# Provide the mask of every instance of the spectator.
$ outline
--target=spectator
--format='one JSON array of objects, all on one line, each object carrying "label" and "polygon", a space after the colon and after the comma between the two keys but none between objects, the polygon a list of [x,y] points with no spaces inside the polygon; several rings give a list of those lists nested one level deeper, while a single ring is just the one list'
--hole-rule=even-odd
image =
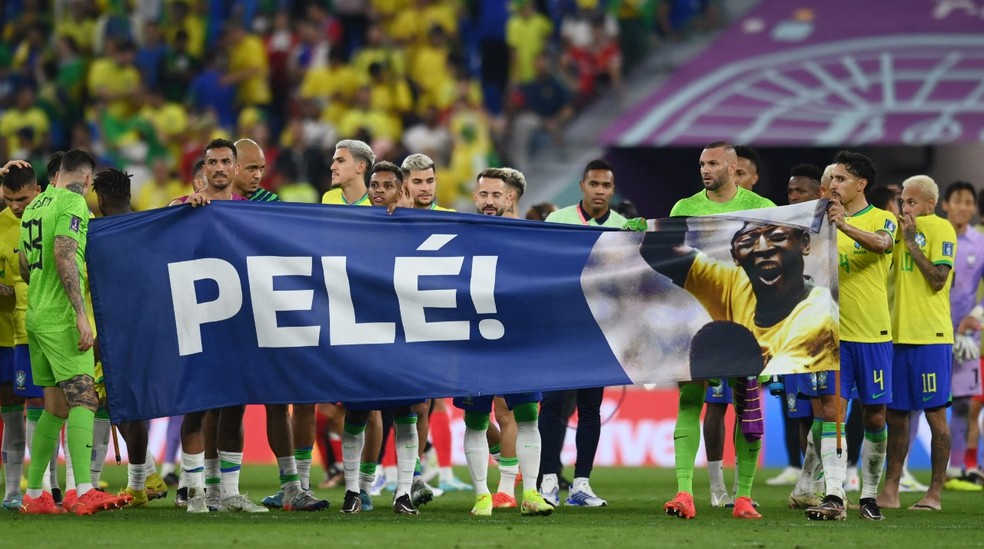
[{"label": "spectator", "polygon": [[176,33],[173,43],[169,45],[165,55],[163,71],[164,76],[163,85],[165,96],[169,101],[183,101],[193,80],[198,76],[203,66],[200,59],[192,54],[189,49],[189,41],[188,34],[183,30]]},{"label": "spectator", "polygon": [[[569,47],[565,50],[561,63],[567,72],[576,83],[578,104],[584,105],[597,95],[597,82],[601,80],[611,84],[616,93],[621,93],[621,72],[622,62],[620,48],[607,22],[611,21],[603,16],[595,16],[590,21],[588,28],[588,40],[581,37],[571,41]],[[572,37],[578,34],[572,32]]]},{"label": "spectator", "polygon": [[3,145],[1,149],[4,158],[28,159],[46,148],[49,134],[50,121],[42,109],[37,106],[35,92],[33,88],[28,85],[22,85],[15,93],[15,101],[13,107],[0,115],[0,135]]},{"label": "spectator", "polygon": [[535,79],[535,59],[546,49],[548,41],[553,30],[553,25],[547,17],[537,12],[534,7],[531,0],[514,0],[513,4],[515,11],[508,20],[506,30],[506,40],[510,50],[510,57],[512,70],[511,81],[515,84],[521,85]]},{"label": "spectator", "polygon": [[136,53],[134,64],[140,73],[143,83],[150,89],[157,89],[162,78],[168,50],[163,40],[163,35],[159,24],[153,21],[144,22],[142,42]]},{"label": "spectator", "polygon": [[240,107],[253,106],[265,106],[269,104],[272,98],[269,80],[269,65],[265,48],[259,37],[249,32],[242,26],[238,24],[230,24],[225,30],[223,38],[223,44],[229,56],[226,81],[236,85],[236,105]]},{"label": "spectator", "polygon": [[172,200],[180,196],[186,195],[192,192],[191,185],[183,182],[175,176],[171,169],[168,158],[160,156],[152,161],[152,169],[151,178],[134,193],[133,208],[138,211],[153,209],[167,206]]},{"label": "spectator", "polygon": [[437,107],[429,106],[420,121],[406,130],[403,135],[403,143],[409,153],[421,153],[431,157],[438,166],[446,166],[449,160],[449,154],[451,147],[451,135],[447,128],[441,124]]},{"label": "spectator", "polygon": [[109,114],[118,119],[125,119],[133,115],[137,110],[141,80],[139,72],[134,65],[135,47],[134,43],[129,41],[118,42],[110,40],[107,44],[107,56],[94,59],[88,74],[88,89],[90,97],[104,101]]},{"label": "spectator", "polygon": [[572,116],[574,111],[571,94],[563,83],[552,73],[549,58],[546,54],[541,54],[535,61],[535,78],[520,87],[514,98],[514,106],[517,111],[512,123],[510,158],[519,170],[528,169],[531,151],[536,133],[542,130],[548,132],[556,146],[563,147],[562,127]]}]

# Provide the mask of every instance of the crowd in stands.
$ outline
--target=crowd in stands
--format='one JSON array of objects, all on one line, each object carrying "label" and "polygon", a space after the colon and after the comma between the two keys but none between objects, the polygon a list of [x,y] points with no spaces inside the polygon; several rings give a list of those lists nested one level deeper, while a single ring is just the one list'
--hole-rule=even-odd
[{"label": "crowd in stands", "polygon": [[674,41],[691,28],[705,28],[717,19],[715,2],[706,0],[7,0],[0,15],[0,155],[44,166],[50,151],[80,148],[92,152],[102,164],[132,172],[134,206],[142,210],[162,206],[191,187],[192,170],[205,143],[215,137],[252,138],[265,150],[268,169],[263,185],[289,200],[314,202],[330,185],[329,161],[335,142],[346,137],[370,142],[379,159],[397,161],[412,153],[424,153],[438,161],[440,203],[452,206],[469,195],[474,175],[487,166],[510,165],[525,170],[542,146],[564,146],[564,125],[575,113],[607,90],[620,94],[624,76],[642,61],[658,37]]}]

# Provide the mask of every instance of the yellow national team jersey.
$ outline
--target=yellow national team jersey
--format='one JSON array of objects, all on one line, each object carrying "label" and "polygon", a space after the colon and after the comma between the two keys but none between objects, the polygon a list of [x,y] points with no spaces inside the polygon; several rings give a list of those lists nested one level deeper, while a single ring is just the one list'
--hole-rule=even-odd
[{"label": "yellow national team jersey", "polygon": [[950,290],[953,280],[953,264],[956,253],[956,234],[950,222],[932,213],[931,215],[916,217],[916,244],[933,265],[949,265],[951,269],[943,288],[938,292],[933,290],[914,261],[900,234],[897,238],[893,255],[893,266],[896,273],[895,301],[892,310],[892,329],[895,342],[905,344],[953,344],[953,328],[950,315]]},{"label": "yellow national team jersey", "polygon": [[0,283],[14,288],[16,295],[8,296],[0,296],[0,347],[12,347],[16,344],[26,343],[26,333],[24,323],[24,314],[26,310],[26,301],[27,287],[20,276],[18,245],[20,233],[20,220],[7,208],[0,212]]},{"label": "yellow national team jersey", "polygon": [[783,321],[768,327],[760,327],[755,324],[754,317],[757,300],[745,271],[736,265],[713,259],[699,252],[687,277],[684,288],[698,299],[714,320],[733,321],[750,329],[761,346],[766,365],[763,376],[778,371],[800,373],[839,369],[839,349],[837,325],[832,314],[835,310],[835,304],[828,288],[817,286],[812,289],[807,298],[800,302]]},{"label": "yellow national team jersey", "polygon": [[368,196],[368,193],[364,194],[361,198],[351,204],[345,200],[343,193],[341,188],[334,188],[325,193],[322,198],[322,204],[348,205],[367,206],[373,206]]},{"label": "yellow national team jersey", "polygon": [[[892,259],[892,252],[879,254],[868,250],[842,232],[837,230],[840,313],[840,338],[844,341],[867,343],[887,342],[892,340],[890,311],[888,306],[887,281]],[[870,205],[854,215],[846,218],[847,223],[866,232],[886,232],[894,241],[896,229],[895,215]]]},{"label": "yellow national team jersey", "polygon": [[442,207],[436,204],[437,203],[432,203],[427,209],[438,211],[444,211],[455,212],[456,210],[449,208]]}]

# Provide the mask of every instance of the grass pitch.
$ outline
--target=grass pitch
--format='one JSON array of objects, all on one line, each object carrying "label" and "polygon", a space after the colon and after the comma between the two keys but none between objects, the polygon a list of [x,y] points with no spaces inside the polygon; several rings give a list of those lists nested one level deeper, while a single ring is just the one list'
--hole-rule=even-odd
[{"label": "grass pitch", "polygon": [[[173,505],[173,494],[146,507],[89,516],[27,516],[6,512],[0,513],[0,538],[3,546],[92,547],[294,547],[307,546],[334,547],[620,547],[882,547],[907,548],[984,546],[984,492],[945,492],[942,512],[884,510],[887,520],[879,523],[859,521],[856,510],[850,510],[846,523],[809,522],[802,512],[785,508],[789,487],[769,487],[763,482],[777,471],[761,470],[754,494],[764,518],[755,522],[731,519],[730,510],[709,508],[706,472],[698,469],[695,483],[698,519],[687,521],[663,515],[662,504],[676,493],[674,475],[671,469],[639,468],[599,468],[592,475],[592,488],[609,502],[608,508],[584,509],[561,506],[551,517],[521,517],[518,509],[497,510],[492,518],[476,519],[468,514],[474,499],[472,492],[447,494],[426,505],[418,517],[395,516],[390,510],[391,493],[375,498],[376,511],[350,516],[337,512],[344,493],[339,489],[317,491],[333,503],[328,510],[316,513],[288,513],[277,511],[259,515],[227,514],[189,515]],[[241,487],[256,501],[276,490],[277,472],[275,466],[244,466]],[[125,483],[125,467],[107,466],[103,476],[115,490]],[[902,494],[904,507],[918,500],[921,494]],[[458,478],[467,478],[467,471],[457,470]],[[857,492],[847,496],[856,503]],[[927,482],[926,473],[917,476]]]}]

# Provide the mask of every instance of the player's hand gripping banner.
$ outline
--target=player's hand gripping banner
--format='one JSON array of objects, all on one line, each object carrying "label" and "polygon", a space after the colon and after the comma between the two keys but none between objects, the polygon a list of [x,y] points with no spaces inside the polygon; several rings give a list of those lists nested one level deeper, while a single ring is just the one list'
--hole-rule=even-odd
[{"label": "player's hand gripping banner", "polygon": [[309,403],[495,394],[640,383],[664,383],[698,378],[801,372],[838,368],[835,234],[824,218],[822,202],[712,217],[650,221],[650,232],[616,231],[464,214],[398,209],[393,216],[378,208],[216,202],[203,208],[176,207],[92,221],[87,259],[111,413],[115,421],[130,421],[246,403]]}]

